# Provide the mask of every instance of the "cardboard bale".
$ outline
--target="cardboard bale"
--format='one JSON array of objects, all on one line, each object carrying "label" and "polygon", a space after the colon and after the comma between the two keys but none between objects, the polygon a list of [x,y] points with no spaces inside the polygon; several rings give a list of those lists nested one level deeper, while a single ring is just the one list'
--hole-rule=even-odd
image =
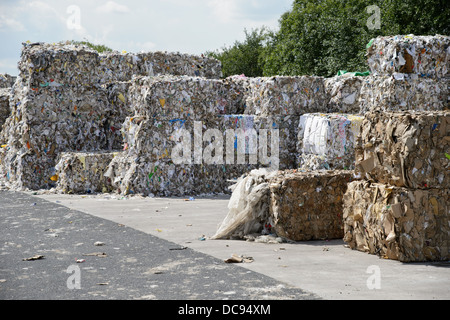
[{"label": "cardboard bale", "polygon": [[343,74],[345,75],[328,78],[324,80],[325,91],[329,99],[328,104],[329,109],[337,112],[351,114],[358,114],[361,112],[359,99],[361,88],[364,78],[360,76],[353,76],[349,74]]},{"label": "cardboard bale", "polygon": [[111,161],[117,153],[99,152],[63,152],[59,155],[55,169],[56,173],[53,180],[57,181],[56,186],[56,190],[65,193],[80,193],[80,194],[101,192],[105,193],[111,191],[111,182],[104,175]]},{"label": "cardboard bale", "polygon": [[247,83],[245,84],[248,89],[246,96],[246,105],[245,114],[251,114],[261,116],[275,116],[300,115],[305,113],[322,112],[329,112],[327,103],[328,101],[324,86],[324,78],[313,76],[299,76],[295,77],[279,76],[274,77],[267,77],[249,78]]},{"label": "cardboard bale", "polygon": [[355,168],[355,146],[362,122],[365,117],[357,115],[333,113],[325,114],[316,113],[312,114],[305,114],[300,117],[297,144],[297,165],[300,170],[316,170],[349,169],[351,170]]},{"label": "cardboard bale", "polygon": [[429,79],[410,76],[398,75],[394,76],[369,76],[364,78],[360,93],[360,106],[362,114],[373,111],[436,111],[449,109],[448,92],[450,81],[449,79]]},{"label": "cardboard bale", "polygon": [[270,215],[273,223],[272,225],[277,235],[295,241],[319,240],[328,239],[340,239],[344,236],[343,219],[343,197],[347,189],[347,184],[354,179],[354,172],[347,170],[319,171],[299,172],[295,170],[280,171],[280,172],[270,180]]},{"label": "cardboard bale", "polygon": [[434,112],[376,112],[366,114],[362,127],[361,134],[358,139],[356,154],[357,171],[370,180],[395,186],[416,189],[439,188],[447,188],[450,184],[450,165],[449,158],[450,134],[450,111],[438,111]]},{"label": "cardboard bale", "polygon": [[450,224],[449,191],[448,187],[443,189],[433,189],[423,190],[392,187],[388,185],[373,183],[363,180],[353,182],[348,185],[348,189],[344,197],[344,241],[353,249],[378,255],[382,257],[405,262],[438,261],[447,261],[450,257],[449,249],[450,239]]},{"label": "cardboard bale", "polygon": [[180,76],[170,76],[169,75],[156,77],[137,77],[132,80],[132,85],[129,92],[131,104],[134,111],[135,115],[145,116],[149,118],[164,119],[193,119],[197,120],[206,119],[210,117],[216,117],[221,114],[233,114],[240,113],[238,108],[240,102],[233,100],[233,95],[228,95],[228,87],[222,80],[208,79],[196,77]]},{"label": "cardboard bale", "polygon": [[450,63],[450,37],[443,35],[427,36],[405,35],[398,35],[385,37],[383,36],[372,39],[368,46],[367,54],[368,60],[368,64],[372,73],[376,75],[390,75],[396,73],[412,73],[420,75],[421,77],[440,78],[445,78],[448,74]]}]

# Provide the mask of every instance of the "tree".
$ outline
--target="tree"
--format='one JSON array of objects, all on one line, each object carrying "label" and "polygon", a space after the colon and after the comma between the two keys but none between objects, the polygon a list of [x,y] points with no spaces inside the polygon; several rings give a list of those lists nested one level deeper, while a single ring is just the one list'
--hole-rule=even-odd
[{"label": "tree", "polygon": [[[449,34],[450,4],[449,0],[295,0],[290,11],[283,14],[279,20],[279,29],[276,33],[263,30],[246,33],[246,40],[242,43],[236,42],[233,46],[214,53],[215,57],[222,61],[225,75],[244,73],[249,76],[298,75],[334,76],[339,70],[358,71],[366,71],[368,67],[366,61],[366,45],[373,37],[406,34],[424,35]],[[373,13],[367,10],[369,6],[376,6],[380,13],[380,28],[369,28],[368,23]]]},{"label": "tree", "polygon": [[255,29],[250,32],[244,29],[245,39],[243,42],[236,41],[233,46],[227,47],[211,52],[207,52],[206,55],[216,58],[222,62],[223,74],[224,77],[239,74],[244,74],[249,77],[255,77],[262,76],[263,72],[263,67],[261,59],[262,52],[265,46],[266,39],[268,38],[270,33],[265,27],[259,29]]}]

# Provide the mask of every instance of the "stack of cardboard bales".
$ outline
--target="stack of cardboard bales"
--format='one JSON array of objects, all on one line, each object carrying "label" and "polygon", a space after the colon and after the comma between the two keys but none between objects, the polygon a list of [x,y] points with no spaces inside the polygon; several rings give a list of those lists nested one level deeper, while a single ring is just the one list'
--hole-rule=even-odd
[{"label": "stack of cardboard bales", "polygon": [[[425,47],[421,47],[423,37],[409,37],[407,43],[404,37],[397,37],[388,39],[379,38],[374,41],[374,48],[369,50],[369,65],[377,70],[379,77],[373,81],[383,83],[388,76],[394,85],[390,89],[389,98],[369,107],[362,125],[356,149],[356,169],[364,179],[350,183],[344,198],[344,221],[345,233],[344,240],[354,249],[405,262],[422,261],[448,260],[450,235],[449,180],[450,165],[448,151],[450,143],[450,113],[447,99],[448,91],[447,86],[448,80],[439,78],[446,75],[448,64],[448,56],[449,37],[439,37],[433,38],[426,37]],[[417,81],[426,87],[427,81],[434,81],[432,85],[443,89],[439,94],[435,91],[422,92],[416,89]],[[414,72],[404,75],[406,80],[395,80],[395,75],[385,75],[393,71]],[[381,91],[386,89],[382,86],[371,88],[374,96],[381,95]],[[387,60],[373,52],[390,52]],[[420,95],[433,94],[433,99],[424,98]],[[424,75],[434,77],[431,79],[419,78]],[[422,64],[419,70],[412,68],[418,64]],[[406,81],[400,85],[395,85],[395,81]],[[410,91],[404,92],[406,82]],[[438,43],[441,51],[434,50]],[[417,61],[410,57],[420,56]],[[403,99],[406,95],[412,99]],[[394,54],[390,50],[395,47]]]}]

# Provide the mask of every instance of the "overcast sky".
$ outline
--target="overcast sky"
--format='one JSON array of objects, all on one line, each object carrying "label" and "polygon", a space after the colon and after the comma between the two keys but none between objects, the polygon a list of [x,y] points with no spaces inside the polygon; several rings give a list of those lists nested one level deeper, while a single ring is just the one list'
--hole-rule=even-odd
[{"label": "overcast sky", "polygon": [[7,73],[17,76],[17,63],[20,57],[21,43],[26,41],[51,43],[69,40],[86,40],[98,44],[103,44],[119,51],[125,50],[129,52],[152,51],[168,51],[195,54],[201,54],[208,50],[213,50],[232,45],[234,41],[245,39],[244,29],[251,30],[258,27],[265,26],[274,30],[278,28],[278,20],[283,13],[291,9],[293,0],[129,0],[0,0],[0,73]]}]

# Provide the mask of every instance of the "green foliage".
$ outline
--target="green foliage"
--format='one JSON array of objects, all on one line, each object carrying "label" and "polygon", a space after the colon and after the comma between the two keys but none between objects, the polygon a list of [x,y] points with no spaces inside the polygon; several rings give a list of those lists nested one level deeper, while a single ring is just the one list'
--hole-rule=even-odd
[{"label": "green foliage", "polygon": [[112,49],[104,45],[99,45],[91,43],[87,41],[76,41],[72,40],[71,43],[75,45],[85,45],[94,50],[95,50],[100,53],[113,51]]},{"label": "green foliage", "polygon": [[206,52],[206,55],[216,58],[222,62],[223,70],[223,76],[225,77],[238,74],[244,74],[249,77],[255,77],[262,76],[263,72],[263,67],[261,59],[262,53],[264,49],[266,40],[270,34],[265,27],[260,29],[255,29],[250,32],[244,29],[245,35],[245,40],[242,42],[236,41],[233,46],[227,47],[211,52]]},{"label": "green foliage", "polygon": [[[368,69],[366,62],[366,45],[371,39],[381,35],[385,36],[407,34],[424,35],[449,34],[450,4],[449,0],[295,0],[290,11],[283,14],[279,20],[279,30],[271,33],[264,29],[246,33],[246,41],[236,43],[231,47],[209,54],[222,61],[225,76],[244,73],[248,76],[297,75],[308,75],[333,76],[340,70],[359,71],[363,72]],[[374,12],[367,12],[367,6],[375,5],[380,8],[381,25],[379,29],[370,30],[366,24]]]}]

